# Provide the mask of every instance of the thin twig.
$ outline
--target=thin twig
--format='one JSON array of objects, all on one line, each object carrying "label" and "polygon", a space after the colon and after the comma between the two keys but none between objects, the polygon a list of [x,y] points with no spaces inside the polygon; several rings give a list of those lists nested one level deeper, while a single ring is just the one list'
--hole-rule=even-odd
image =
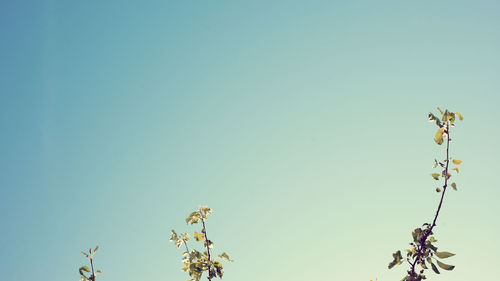
[{"label": "thin twig", "polygon": [[429,229],[429,234],[436,225],[436,221],[438,217],[442,204],[447,187],[448,178],[449,156],[449,150],[450,136],[449,132],[450,128],[448,121],[447,120],[446,127],[447,138],[446,157],[445,177],[445,182],[443,186],[443,191],[438,208],[435,215],[433,222],[430,228]]},{"label": "thin twig", "polygon": [[209,242],[207,235],[207,231],[205,225],[205,221],[206,220],[202,219],[203,230],[205,238],[206,248],[207,246],[208,263],[208,274],[209,272],[208,280],[211,281],[210,275],[211,263],[210,253]]},{"label": "thin twig", "polygon": [[90,276],[91,281],[95,281],[95,277],[93,263],[92,257],[90,257],[90,262],[91,266],[92,272],[91,278]]},{"label": "thin twig", "polygon": [[189,252],[188,246],[185,239],[182,239],[184,244],[186,248],[186,250],[189,254]]}]

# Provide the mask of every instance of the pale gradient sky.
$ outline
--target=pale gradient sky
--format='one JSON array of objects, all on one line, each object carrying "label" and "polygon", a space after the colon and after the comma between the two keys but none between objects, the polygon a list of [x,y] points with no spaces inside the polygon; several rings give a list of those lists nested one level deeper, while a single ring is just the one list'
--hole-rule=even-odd
[{"label": "pale gradient sky", "polygon": [[95,262],[105,272],[98,281],[186,280],[188,275],[181,271],[181,253],[168,241],[170,230],[194,232],[198,228],[187,226],[183,219],[201,203],[215,209],[206,225],[217,250],[227,251],[236,262],[226,265],[224,281],[270,280],[401,280],[407,266],[387,270],[393,251],[406,247],[413,229],[432,219],[439,198],[430,174],[434,158],[444,158],[442,148],[434,144],[435,125],[427,122],[427,113],[438,106],[461,112],[466,119],[453,130],[452,156],[464,160],[457,181],[459,192],[449,192],[435,230],[439,248],[458,254],[448,260],[457,267],[438,276],[429,271],[428,280],[448,281],[491,280],[498,279],[500,216],[498,172],[500,134],[498,130],[500,93],[500,5],[498,1],[172,1],[1,1],[0,6],[0,217],[1,221],[0,266],[3,281],[59,280],[79,280],[78,267],[87,262],[79,251],[99,244]]}]

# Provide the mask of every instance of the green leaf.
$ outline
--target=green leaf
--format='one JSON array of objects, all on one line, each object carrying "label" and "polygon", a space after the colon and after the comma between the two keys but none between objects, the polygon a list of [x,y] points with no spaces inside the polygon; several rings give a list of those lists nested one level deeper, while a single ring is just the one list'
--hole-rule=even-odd
[{"label": "green leaf", "polygon": [[433,122],[437,119],[438,119],[434,114],[430,112],[428,115],[428,118],[429,122]]},{"label": "green leaf", "polygon": [[435,255],[440,258],[442,259],[450,257],[455,255],[455,254],[448,252],[435,252]]},{"label": "green leaf", "polygon": [[81,266],[79,270],[82,271],[90,272],[90,268],[87,266],[82,266],[82,268]]},{"label": "green leaf", "polygon": [[194,232],[193,237],[194,237],[196,241],[204,241],[205,237],[204,236],[202,233]]},{"label": "green leaf", "polygon": [[183,242],[183,240],[179,239],[174,242],[176,243],[174,243],[177,248],[180,248]]},{"label": "green leaf", "polygon": [[200,218],[200,216],[199,212],[193,212],[185,219],[187,224],[193,224],[198,223],[198,222]]},{"label": "green leaf", "polygon": [[435,247],[429,240],[425,242],[426,246],[426,247],[431,249],[435,252],[437,251],[437,247]]},{"label": "green leaf", "polygon": [[174,231],[176,230],[171,230],[171,234],[172,232],[170,239],[170,241],[174,241],[178,240],[178,236],[176,232]]},{"label": "green leaf", "polygon": [[79,271],[80,275],[86,277],[83,272],[83,271],[88,272],[90,272],[90,268],[87,266],[83,266],[79,268]]},{"label": "green leaf", "polygon": [[221,263],[217,261],[215,261],[214,264],[215,269],[218,277],[221,278],[223,277],[223,267]]},{"label": "green leaf", "polygon": [[202,207],[201,207],[200,211],[201,209],[201,211],[204,215],[205,216],[209,215],[212,211],[212,209],[208,208],[210,207],[204,206]]},{"label": "green leaf", "polygon": [[394,259],[389,265],[388,268],[390,269],[395,265],[400,265],[402,262],[402,257],[401,252],[399,249],[398,251],[392,254],[392,255]]},{"label": "green leaf", "polygon": [[204,244],[204,246],[209,248],[210,249],[214,248],[213,247],[213,242],[209,240],[206,240]]},{"label": "green leaf", "polygon": [[[173,230],[171,231],[172,233],[170,239],[171,242],[174,242],[174,245],[179,249],[183,242],[183,239],[180,239],[177,233]],[[183,237],[184,237],[185,234],[180,235]],[[185,240],[186,241],[189,239]]]},{"label": "green leaf", "polygon": [[439,173],[431,173],[433,174],[429,174],[436,180],[439,180],[439,175],[440,177]]},{"label": "green leaf", "polygon": [[218,256],[220,258],[225,261],[232,262],[234,261],[230,259],[227,253],[223,252],[222,254]]},{"label": "green leaf", "polygon": [[440,274],[440,273],[436,266],[432,263],[431,262],[431,266],[434,272],[438,274]]},{"label": "green leaf", "polygon": [[457,186],[455,182],[454,181],[451,185],[454,190],[457,190]]},{"label": "green leaf", "polygon": [[443,144],[444,140],[443,138],[443,134],[445,129],[446,128],[443,127],[439,128],[435,135],[434,140],[438,145],[439,145]]},{"label": "green leaf", "polygon": [[453,270],[455,266],[451,265],[448,265],[443,263],[438,260],[436,260],[437,263],[439,267],[443,268],[441,269],[449,270]]},{"label": "green leaf", "polygon": [[412,235],[414,242],[418,242],[419,237],[422,231],[422,229],[420,228],[416,228],[412,233]]},{"label": "green leaf", "polygon": [[455,119],[455,115],[454,113],[447,110],[446,110],[443,116],[443,121],[445,122],[449,121],[452,124],[454,124]]},{"label": "green leaf", "polygon": [[433,243],[438,241],[432,236],[430,236],[429,239],[429,241]]}]

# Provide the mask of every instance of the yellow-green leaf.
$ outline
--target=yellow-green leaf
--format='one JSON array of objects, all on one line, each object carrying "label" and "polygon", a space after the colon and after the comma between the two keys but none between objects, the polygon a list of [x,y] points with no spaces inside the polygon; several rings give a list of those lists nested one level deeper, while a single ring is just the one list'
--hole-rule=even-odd
[{"label": "yellow-green leaf", "polygon": [[443,135],[445,129],[446,128],[443,127],[439,128],[435,135],[434,140],[438,145],[440,145],[444,142]]},{"label": "yellow-green leaf", "polygon": [[430,122],[434,122],[437,118],[434,114],[430,112],[428,115],[428,121]]},{"label": "yellow-green leaf", "polygon": [[463,119],[463,117],[460,113],[456,112],[455,114],[458,116],[460,121],[464,120]]},{"label": "yellow-green leaf", "polygon": [[210,249],[214,248],[213,247],[213,242],[209,240],[206,240],[204,244],[204,246],[209,248]]},{"label": "yellow-green leaf", "polygon": [[464,161],[456,159],[452,159],[452,162],[456,165],[458,165],[462,163]]},{"label": "yellow-green leaf", "polygon": [[440,274],[440,273],[436,266],[432,263],[431,262],[431,266],[434,272],[438,274]]},{"label": "yellow-green leaf", "polygon": [[432,236],[430,236],[429,239],[430,242],[433,243],[438,241]]},{"label": "yellow-green leaf", "polygon": [[435,255],[440,258],[442,259],[450,257],[455,255],[455,254],[448,252],[435,252]]},{"label": "yellow-green leaf", "polygon": [[193,237],[194,237],[196,241],[204,241],[205,237],[204,236],[202,233],[194,232]]},{"label": "yellow-green leaf", "polygon": [[183,240],[181,239],[179,239],[174,242],[174,243],[177,248],[180,248],[183,242]]},{"label": "yellow-green leaf", "polygon": [[424,261],[422,259],[422,263],[421,261],[420,266],[424,269],[428,269],[427,266],[426,266]]},{"label": "yellow-green leaf", "polygon": [[399,249],[398,251],[392,254],[392,255],[394,259],[389,265],[388,267],[390,270],[393,266],[397,265],[400,265],[402,262],[402,257],[401,252]]},{"label": "yellow-green leaf", "polygon": [[455,115],[454,113],[447,110],[445,110],[442,120],[445,122],[449,122],[448,121],[452,124],[454,124],[455,119]]},{"label": "yellow-green leaf", "polygon": [[435,180],[439,180],[439,174],[437,173],[434,173],[430,174]]},{"label": "yellow-green leaf", "polygon": [[90,268],[87,266],[82,266],[82,268],[81,266],[79,270],[82,271],[90,272]]},{"label": "yellow-green leaf", "polygon": [[83,266],[79,268],[79,272],[82,277],[86,277],[84,273],[83,272],[83,271],[88,272],[90,272],[90,268],[87,266]]},{"label": "yellow-green leaf", "polygon": [[454,181],[451,185],[454,190],[457,190],[457,186],[455,182]]},{"label": "yellow-green leaf", "polygon": [[223,252],[222,254],[218,256],[220,258],[226,261],[232,262],[234,261],[230,259],[227,253]]},{"label": "yellow-green leaf", "polygon": [[459,169],[460,168],[456,167],[452,169],[454,170],[458,173],[459,173]]},{"label": "yellow-green leaf", "polygon": [[198,223],[198,222],[200,218],[200,214],[197,212],[193,212],[185,219],[187,224],[193,224]]},{"label": "yellow-green leaf", "polygon": [[201,209],[201,210],[205,215],[205,216],[211,213],[212,211],[209,207],[205,206],[204,205]]},{"label": "yellow-green leaf", "polygon": [[437,108],[441,115],[445,114],[444,113],[439,107]]},{"label": "yellow-green leaf", "polygon": [[438,260],[436,260],[437,263],[439,267],[443,268],[441,269],[449,270],[453,270],[455,266],[446,264],[443,263]]}]

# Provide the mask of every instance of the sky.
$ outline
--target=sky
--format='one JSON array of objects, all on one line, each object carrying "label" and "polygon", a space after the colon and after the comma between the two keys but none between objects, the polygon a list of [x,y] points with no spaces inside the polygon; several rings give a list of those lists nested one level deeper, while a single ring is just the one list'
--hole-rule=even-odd
[{"label": "sky", "polygon": [[428,271],[428,280],[495,280],[500,261],[498,183],[500,95],[500,5],[498,1],[196,1],[93,1],[0,1],[0,238],[0,269],[3,281],[79,280],[78,268],[88,263],[80,251],[99,245],[94,261],[103,281],[154,280],[188,280],[188,275],[181,271],[181,251],[169,242],[171,228],[180,233],[200,231],[199,225],[188,226],[183,219],[202,204],[214,209],[207,221],[207,231],[218,253],[227,252],[234,262],[225,265],[224,281],[272,280],[401,280],[408,265],[386,269],[394,251],[407,248],[412,230],[433,219],[440,194],[435,192],[436,183],[430,176],[435,158],[444,159],[444,149],[433,142],[436,126],[427,122],[427,114],[439,107],[462,113],[464,120],[451,130],[451,157],[463,160],[459,174],[453,176],[459,191],[448,191],[435,230],[438,248],[457,254],[445,261],[457,267],[438,276]]}]

